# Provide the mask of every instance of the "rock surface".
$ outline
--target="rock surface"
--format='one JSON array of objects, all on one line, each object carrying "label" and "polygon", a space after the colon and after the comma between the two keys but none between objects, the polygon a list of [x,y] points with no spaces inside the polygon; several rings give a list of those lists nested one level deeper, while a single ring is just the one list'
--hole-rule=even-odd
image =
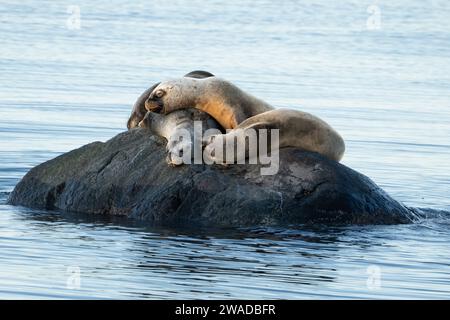
[{"label": "rock surface", "polygon": [[150,133],[144,129],[134,129],[118,135],[105,143],[94,142],[35,167],[22,179],[10,196],[9,203],[29,207],[98,214],[121,215],[145,220],[154,225],[250,226],[321,223],[330,224],[390,224],[411,222],[414,217],[413,212],[389,196],[368,178],[347,167],[316,154],[290,148],[280,150],[280,169],[278,175],[261,177],[259,165],[233,165],[228,167],[201,165],[186,165],[170,168],[165,161],[165,140]]}]

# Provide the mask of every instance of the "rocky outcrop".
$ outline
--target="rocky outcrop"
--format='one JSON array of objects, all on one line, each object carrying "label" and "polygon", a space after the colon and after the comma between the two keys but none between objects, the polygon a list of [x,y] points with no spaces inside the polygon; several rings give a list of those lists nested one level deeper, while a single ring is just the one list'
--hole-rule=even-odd
[{"label": "rocky outcrop", "polygon": [[135,129],[118,135],[105,143],[94,142],[35,167],[21,180],[9,197],[9,204],[31,207],[97,214],[118,215],[147,220],[150,224],[169,225],[239,226],[302,224],[390,224],[411,222],[415,215],[410,210],[389,196],[367,177],[343,165],[316,154],[290,148],[280,150],[280,168],[278,174],[271,176],[260,176],[260,165],[233,165],[228,167],[201,165],[168,166],[165,161],[165,140],[144,129]]}]

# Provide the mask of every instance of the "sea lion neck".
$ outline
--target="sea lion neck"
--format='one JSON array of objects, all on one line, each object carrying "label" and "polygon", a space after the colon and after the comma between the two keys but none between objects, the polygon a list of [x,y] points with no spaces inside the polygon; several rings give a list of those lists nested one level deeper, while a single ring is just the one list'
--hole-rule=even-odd
[{"label": "sea lion neck", "polygon": [[195,108],[203,111],[207,113],[211,116],[225,129],[233,129],[237,127],[239,123],[236,118],[236,111],[231,106],[222,96],[218,95],[213,92],[205,92],[205,94],[200,95],[196,98],[195,103]]}]

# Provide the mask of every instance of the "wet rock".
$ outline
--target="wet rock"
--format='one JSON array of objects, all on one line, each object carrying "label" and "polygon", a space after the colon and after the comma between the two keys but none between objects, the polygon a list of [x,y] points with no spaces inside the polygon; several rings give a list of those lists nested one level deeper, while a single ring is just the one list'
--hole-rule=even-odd
[{"label": "wet rock", "polygon": [[120,215],[145,220],[154,225],[250,226],[263,225],[308,224],[390,224],[411,222],[414,218],[413,212],[392,198],[367,177],[343,165],[327,159],[317,154],[292,148],[280,149],[280,168],[278,174],[271,176],[260,176],[260,165],[233,165],[228,167],[201,165],[168,166],[165,161],[165,140],[144,129],[134,129],[118,135],[105,143],[95,142],[57,157],[34,168],[21,180],[9,197],[10,204],[36,208],[109,215]]}]

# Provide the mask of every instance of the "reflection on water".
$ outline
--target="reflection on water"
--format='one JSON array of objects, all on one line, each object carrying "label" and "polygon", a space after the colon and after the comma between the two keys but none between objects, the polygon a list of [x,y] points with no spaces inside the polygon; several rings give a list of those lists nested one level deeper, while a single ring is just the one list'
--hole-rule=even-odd
[{"label": "reflection on water", "polygon": [[[448,258],[450,197],[448,193],[450,177],[450,100],[447,93],[450,86],[449,6],[446,0],[435,1],[426,7],[419,1],[378,2],[381,14],[381,30],[366,30],[367,8],[373,1],[259,1],[258,6],[240,1],[189,1],[135,1],[126,4],[118,1],[76,1],[81,11],[81,30],[67,29],[67,6],[53,1],[30,1],[23,3],[6,0],[0,7],[0,162],[0,298],[399,298],[450,298],[450,287]],[[142,91],[163,77],[179,76],[195,69],[205,69],[226,78],[276,106],[296,108],[318,115],[334,126],[345,137],[347,148],[343,163],[369,176],[396,198],[410,206],[425,208],[426,219],[414,225],[305,229],[301,227],[286,229],[217,230],[190,230],[149,228],[140,222],[114,218],[84,216],[32,210],[4,205],[7,194],[30,168],[60,154],[95,140],[105,141],[123,130],[132,104]],[[71,281],[80,270],[80,286]]]},{"label": "reflection on water", "polygon": [[[450,273],[447,255],[449,221],[445,220],[438,223],[434,220],[407,226],[391,226],[332,228],[322,227],[303,229],[258,228],[245,230],[227,229],[178,229],[150,228],[139,222],[119,218],[72,215],[0,205],[0,240],[2,251],[0,258],[0,297],[16,298],[172,298],[176,299],[207,298],[346,298],[448,298],[450,283]],[[372,266],[380,269],[380,287],[373,288],[368,281]],[[80,286],[72,287],[70,281],[75,266],[80,272]]]}]

